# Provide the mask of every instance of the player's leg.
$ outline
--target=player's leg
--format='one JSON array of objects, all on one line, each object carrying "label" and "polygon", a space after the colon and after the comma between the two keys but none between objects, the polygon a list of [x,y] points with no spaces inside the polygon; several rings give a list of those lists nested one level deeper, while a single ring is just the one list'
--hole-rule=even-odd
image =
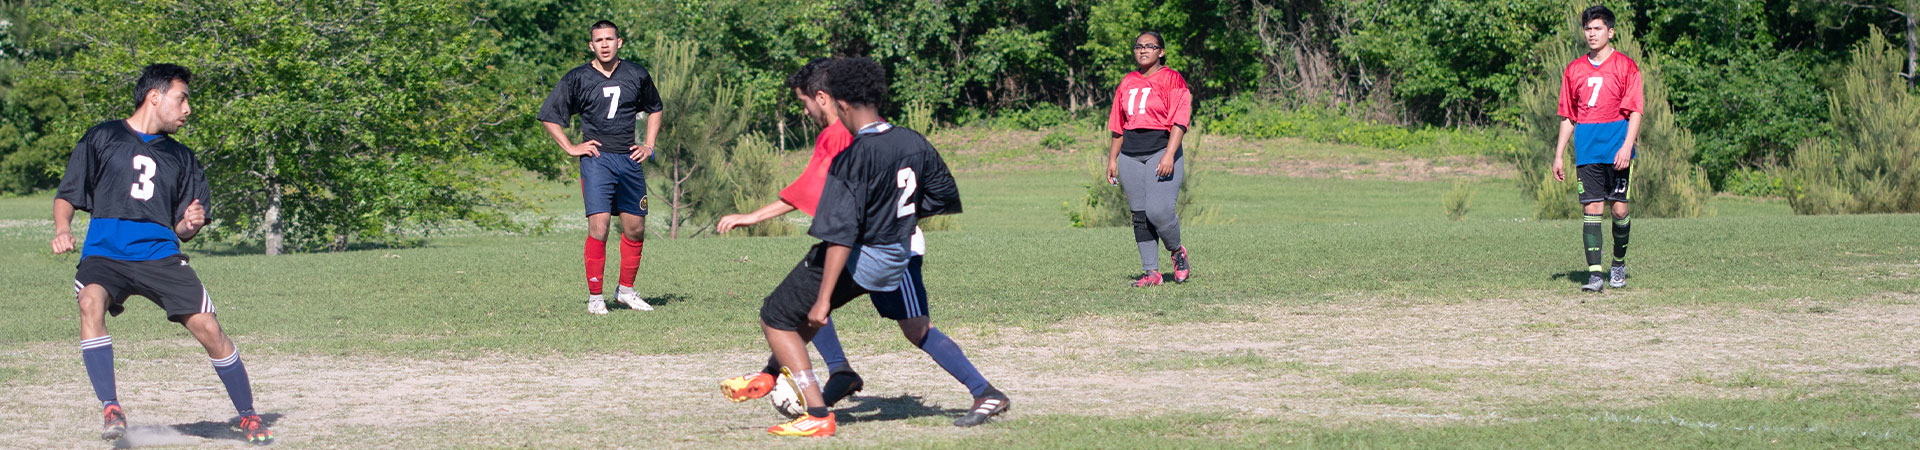
[{"label": "player's leg", "polygon": [[806,350],[806,339],[816,330],[803,326],[793,330],[783,330],[763,322],[763,328],[772,352],[781,365],[785,367],[799,394],[808,407],[806,414],[789,422],[769,427],[768,432],[776,435],[822,437],[832,436],[837,430],[837,424],[834,416],[824,402],[819,383],[814,376]]},{"label": "player's leg", "polygon": [[620,268],[616,299],[632,309],[646,311],[653,309],[635,292],[635,284],[645,239],[645,221],[647,214],[647,189],[641,165],[623,155],[613,154],[614,158],[606,162],[613,167],[612,173],[616,177],[614,206],[621,218]]},{"label": "player's leg", "polygon": [[126,276],[120,270],[125,263],[99,257],[85,259],[78,265],[74,282],[80,325],[82,359],[90,382],[103,409],[103,424],[102,439],[114,440],[124,436],[127,424],[124,411],[118,402],[114,365],[114,349],[105,322],[106,316],[120,314],[129,287]]},{"label": "player's leg", "polygon": [[1005,410],[1009,404],[1006,395],[990,384],[971,362],[956,342],[932,326],[922,270],[924,256],[915,256],[910,260],[899,290],[891,292],[869,294],[878,313],[885,318],[896,320],[904,338],[925,352],[942,368],[967,388],[974,399],[974,408],[965,416],[954,422],[956,426],[964,427],[977,425]]},{"label": "player's leg", "polygon": [[1629,179],[1630,169],[1614,171],[1611,183],[1613,188],[1607,196],[1612,209],[1613,259],[1609,274],[1609,286],[1615,288],[1626,287],[1626,273],[1625,264],[1630,236],[1629,207],[1630,191]]},{"label": "player's leg", "polygon": [[[1163,247],[1170,252],[1175,268],[1172,281],[1183,284],[1190,276],[1190,266],[1181,239],[1181,234],[1177,212],[1177,203],[1180,187],[1184,181],[1184,159],[1177,149],[1174,153],[1174,167],[1171,176],[1163,178],[1157,176],[1147,190],[1147,201],[1145,214]],[[1159,157],[1149,160],[1157,164]]]},{"label": "player's leg", "polygon": [[1146,209],[1150,201],[1148,194],[1152,185],[1157,182],[1157,177],[1152,166],[1140,157],[1123,154],[1117,159],[1118,179],[1130,208],[1136,246],[1139,252],[1143,273],[1132,282],[1135,287],[1152,286],[1162,284],[1161,275],[1158,269],[1157,246],[1160,237],[1152,222],[1148,217]]},{"label": "player's leg", "polygon": [[[763,301],[760,320],[764,323],[778,324],[782,328],[797,328],[805,323],[805,315],[817,295],[821,274],[820,265],[814,261],[816,254],[811,252],[797,263],[767,297]],[[770,355],[764,368],[760,371],[722,380],[721,387],[723,397],[736,403],[764,396],[772,390],[782,367],[777,355]]]},{"label": "player's leg", "polygon": [[834,322],[830,317],[826,324],[817,331],[810,341],[821,356],[828,368],[829,378],[823,388],[826,405],[831,406],[850,395],[864,389],[864,380],[851,368],[835,329]]},{"label": "player's leg", "polygon": [[182,324],[205,349],[212,367],[228,394],[236,413],[235,430],[243,433],[250,443],[261,445],[271,443],[273,435],[256,413],[250,379],[237,347],[224,332],[216,318],[214,306],[206,289],[183,255],[176,255],[164,259],[137,263],[141,272],[136,281],[141,287],[141,293],[160,305],[166,312],[169,320]]},{"label": "player's leg", "polygon": [[1589,164],[1576,167],[1580,190],[1579,199],[1583,208],[1583,220],[1582,233],[1588,272],[1588,280],[1580,289],[1590,292],[1599,292],[1604,290],[1605,282],[1604,272],[1601,263],[1601,250],[1603,243],[1602,226],[1604,222],[1605,200],[1610,188],[1606,182],[1611,169],[1611,164]]},{"label": "player's leg", "polygon": [[614,205],[616,179],[603,163],[603,159],[620,155],[604,154],[598,157],[581,157],[580,161],[582,194],[588,226],[583,252],[587,284],[589,293],[588,311],[593,314],[607,314],[602,291],[606,254],[606,240]]}]

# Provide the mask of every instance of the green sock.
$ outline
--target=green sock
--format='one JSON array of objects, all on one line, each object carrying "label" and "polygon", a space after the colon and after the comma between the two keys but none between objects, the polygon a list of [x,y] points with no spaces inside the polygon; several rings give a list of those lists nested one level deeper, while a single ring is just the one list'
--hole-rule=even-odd
[{"label": "green sock", "polygon": [[1597,273],[1602,271],[1601,261],[1602,259],[1601,250],[1603,239],[1601,224],[1603,223],[1603,215],[1584,215],[1583,234],[1585,246],[1586,261],[1590,272]]},{"label": "green sock", "polygon": [[1612,228],[1614,242],[1613,255],[1613,264],[1617,266],[1624,265],[1628,248],[1630,228],[1629,216],[1623,216],[1613,221]]}]

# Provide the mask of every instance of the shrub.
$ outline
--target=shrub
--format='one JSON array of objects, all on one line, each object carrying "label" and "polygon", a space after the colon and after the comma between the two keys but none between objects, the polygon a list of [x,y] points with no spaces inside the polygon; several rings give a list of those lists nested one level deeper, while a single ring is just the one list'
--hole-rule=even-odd
[{"label": "shrub", "polygon": [[1445,212],[1451,220],[1458,221],[1463,220],[1470,208],[1471,199],[1474,194],[1471,184],[1465,180],[1455,180],[1451,190],[1443,196],[1443,207]]},{"label": "shrub", "polygon": [[[1132,218],[1130,208],[1122,188],[1109,182],[1106,172],[1107,152],[1097,152],[1098,156],[1087,160],[1086,174],[1091,181],[1084,184],[1086,191],[1079,201],[1063,202],[1063,209],[1071,225],[1076,228],[1108,227],[1130,225]],[[1203,147],[1204,136],[1203,127],[1196,124],[1183,139],[1183,156],[1186,160],[1186,172],[1176,204],[1176,212],[1182,225],[1232,223],[1232,219],[1226,216],[1214,205],[1199,206],[1196,199],[1204,194],[1203,188],[1211,175],[1208,170],[1198,170],[1193,166],[1197,154]]]},{"label": "shrub", "polygon": [[1836,138],[1810,140],[1798,147],[1792,160],[1791,193],[1788,200],[1797,214],[1920,213],[1920,97],[1910,91],[1898,74],[1905,59],[1875,29],[1868,40],[1855,48],[1841,78],[1841,83],[1828,98]]}]

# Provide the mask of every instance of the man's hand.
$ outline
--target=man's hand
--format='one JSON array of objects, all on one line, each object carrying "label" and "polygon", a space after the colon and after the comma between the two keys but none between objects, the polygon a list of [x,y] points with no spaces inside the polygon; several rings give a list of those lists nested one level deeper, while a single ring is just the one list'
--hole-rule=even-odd
[{"label": "man's hand", "polygon": [[184,239],[194,236],[206,223],[206,209],[200,203],[199,199],[194,199],[190,203],[183,214],[183,218],[175,227],[176,235]]},{"label": "man's hand", "polygon": [[749,226],[759,223],[759,219],[750,214],[731,214],[722,217],[716,225],[716,232],[720,234],[724,234],[736,227]]},{"label": "man's hand", "polygon": [[75,248],[77,243],[75,239],[69,231],[57,231],[51,242],[51,249],[54,254],[62,254]]},{"label": "man's hand", "polygon": [[654,151],[654,147],[651,145],[633,145],[629,147],[630,153],[629,158],[636,162],[645,162],[649,160]]},{"label": "man's hand", "polygon": [[808,322],[810,326],[816,329],[823,327],[827,324],[831,307],[830,300],[823,298],[818,300],[808,313]]},{"label": "man's hand", "polygon": [[1556,181],[1565,181],[1566,177],[1564,166],[1564,161],[1557,157],[1552,164],[1552,173]]},{"label": "man's hand", "polygon": [[577,157],[599,157],[599,152],[598,148],[601,144],[596,140],[590,140],[577,144],[564,146],[564,149],[569,155]]},{"label": "man's hand", "polygon": [[1627,170],[1630,165],[1632,157],[1632,148],[1626,148],[1617,151],[1614,160],[1614,165],[1616,170]]}]

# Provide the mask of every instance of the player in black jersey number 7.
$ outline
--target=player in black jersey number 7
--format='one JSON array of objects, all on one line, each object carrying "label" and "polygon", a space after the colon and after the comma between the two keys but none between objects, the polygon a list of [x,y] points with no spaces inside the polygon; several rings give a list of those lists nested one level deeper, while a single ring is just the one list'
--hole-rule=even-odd
[{"label": "player in black jersey number 7", "polygon": [[[179,242],[192,239],[206,225],[211,192],[193,151],[171,138],[191,112],[188,100],[191,72],[174,64],[147,65],[134,89],[136,109],[131,118],[100,123],[87,131],[75,147],[53,203],[55,231],[50,250],[59,255],[80,246],[81,257],[73,283],[80,312],[81,348],[88,377],[104,410],[104,439],[118,439],[125,434],[126,418],[117,397],[114,379],[112,341],[104,324],[107,314],[119,316],[129,295],[142,295],[162,307],[171,321],[180,323],[203,345],[238,414],[232,425],[252,444],[270,444],[274,436],[254,410],[250,382],[235,345],[221,329],[207,291],[179,248]],[[69,226],[75,209],[92,213],[84,243],[77,243]]]}]

